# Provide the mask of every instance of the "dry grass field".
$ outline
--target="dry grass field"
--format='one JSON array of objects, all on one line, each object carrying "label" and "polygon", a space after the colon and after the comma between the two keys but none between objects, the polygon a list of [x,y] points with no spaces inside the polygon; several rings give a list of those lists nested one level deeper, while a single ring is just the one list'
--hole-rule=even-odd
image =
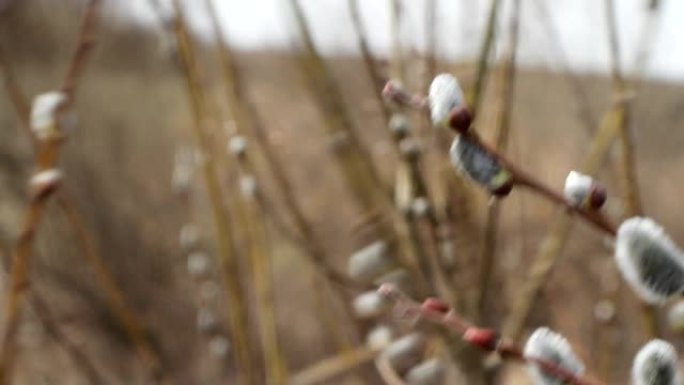
[{"label": "dry grass field", "polygon": [[[202,286],[187,273],[187,252],[178,245],[178,232],[186,222],[198,223],[202,247],[210,256],[210,278],[221,283],[210,201],[199,172],[193,176],[189,197],[181,200],[170,186],[177,149],[193,147],[191,110],[177,53],[157,34],[105,15],[102,19],[92,60],[80,81],[74,108],[79,122],[62,147],[63,192],[77,208],[90,237],[138,320],[168,379],[181,385],[231,383],[236,371],[231,356],[212,355],[217,339],[197,331],[197,317],[202,301]],[[49,310],[51,322],[89,358],[104,384],[149,384],[148,373],[98,282],[101,278],[85,258],[76,235],[56,200],[51,202],[37,234],[31,261],[29,300],[22,314],[13,384],[86,384],[86,379],[43,322],[31,301],[39,296]],[[236,55],[248,93],[255,104],[267,134],[305,216],[333,266],[345,272],[348,256],[371,240],[363,229],[368,216],[356,203],[337,165],[321,111],[308,87],[294,52],[251,52]],[[577,222],[527,321],[525,333],[545,324],[566,336],[590,370],[611,383],[626,383],[633,355],[645,341],[638,300],[621,280],[613,262],[611,246],[591,225]],[[508,154],[516,163],[559,191],[568,172],[578,168],[611,100],[610,77],[588,75],[569,80],[571,75],[523,68],[517,72]],[[331,298],[331,285],[315,277],[300,248],[287,234],[293,226],[263,154],[257,154],[254,160],[259,187],[268,202],[264,213],[274,278],[274,299],[278,336],[290,375],[340,351],[337,332],[347,336],[348,344],[358,344],[363,337],[353,334],[340,302]],[[674,240],[684,241],[684,229],[680,226],[684,131],[684,88],[679,85],[643,81],[633,104],[638,182],[646,213],[665,227]],[[0,13],[0,47],[24,93],[29,97],[56,87],[63,77],[77,34],[80,8],[45,0],[20,0]],[[495,267],[482,321],[485,326],[501,328],[541,242],[561,209],[520,188],[503,201]],[[33,151],[6,92],[0,96],[0,249],[8,267],[28,200],[27,182],[34,168]],[[394,183],[398,158],[364,63],[358,57],[326,57],[361,140],[386,186]],[[233,160],[227,152],[227,134],[234,130],[223,87],[218,57],[213,46],[198,47],[202,85],[209,98],[209,143],[220,168],[217,174],[230,205],[236,203],[238,181]],[[470,218],[457,218],[469,230],[458,233],[458,255],[464,255],[458,276],[465,286],[474,280],[490,196],[470,183],[465,188]],[[617,145],[608,155],[598,178],[606,185],[610,196],[605,211],[612,219],[624,216]],[[492,74],[476,128],[486,140],[492,140],[497,98],[497,76]],[[369,361],[362,369],[321,383],[381,383]],[[438,63],[438,71],[458,74],[466,90],[474,82],[474,63]],[[594,127],[587,127],[576,113],[578,100],[569,82],[577,81],[585,95]],[[616,307],[616,317],[606,324],[596,319],[596,310],[608,297]],[[528,383],[517,364],[505,368],[502,383]],[[214,310],[222,326],[232,312],[225,304],[224,290],[220,290]],[[681,337],[667,327],[665,307],[659,316],[666,338],[682,349]],[[437,137],[421,131],[420,137],[423,148],[445,148]],[[249,325],[255,325],[259,316],[254,301],[247,299]],[[250,268],[243,246],[239,266],[245,277]],[[2,273],[2,302],[10,285],[7,273]],[[245,228],[236,221],[236,239],[244,238]],[[258,345],[257,328],[251,328],[250,345]],[[244,290],[253,298],[255,288],[243,282]],[[261,358],[256,358],[257,372],[264,372]],[[428,156],[422,167],[435,165]],[[605,294],[620,285],[617,294]]]}]

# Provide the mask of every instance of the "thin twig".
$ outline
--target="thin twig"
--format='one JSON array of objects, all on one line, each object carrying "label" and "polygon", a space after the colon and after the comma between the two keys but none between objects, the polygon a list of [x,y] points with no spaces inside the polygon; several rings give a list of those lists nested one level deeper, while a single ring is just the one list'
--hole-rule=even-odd
[{"label": "thin twig", "polygon": [[[514,98],[516,66],[516,58],[518,43],[518,38],[520,14],[520,0],[514,0],[509,32],[510,36],[509,46],[502,63],[499,107],[495,131],[495,149],[501,153],[506,151],[511,124]],[[483,245],[480,260],[479,285],[476,297],[476,313],[478,318],[482,316],[487,297],[487,293],[491,283],[491,277],[493,273],[499,222],[500,206],[501,201],[495,200],[488,207],[483,239]]]},{"label": "thin twig", "polygon": [[232,237],[233,233],[232,225],[227,213],[223,195],[217,172],[217,166],[212,153],[212,146],[210,136],[206,129],[206,119],[207,107],[201,84],[193,43],[187,27],[179,0],[174,0],[172,4],[174,13],[171,21],[179,49],[193,116],[192,131],[196,141],[203,152],[202,172],[209,196],[216,233],[218,250],[222,261],[227,292],[227,298],[230,309],[230,333],[235,349],[237,368],[241,378],[246,384],[251,385],[256,383],[254,368],[250,351],[250,344],[248,340],[249,332],[247,320],[247,307],[244,301],[245,296],[241,284],[241,277]]},{"label": "thin twig", "polygon": [[[5,310],[5,323],[0,350],[0,384],[10,383],[16,354],[16,335],[20,321],[20,312],[29,284],[28,279],[33,242],[44,215],[46,204],[58,187],[59,181],[55,181],[52,185],[33,193],[30,199],[18,240],[14,250],[10,279],[11,283]],[[71,59],[68,71],[61,88],[67,95],[67,105],[62,108],[68,108],[73,102],[75,95],[75,90],[80,73],[90,56],[93,35],[99,14],[100,2],[96,0],[91,0],[88,5],[82,18],[75,51]],[[39,142],[36,158],[37,168],[39,172],[55,169],[58,164],[58,156],[63,137],[53,136]],[[60,128],[56,122],[57,127],[53,127],[56,133],[61,133]]]},{"label": "thin twig", "polygon": [[475,83],[468,96],[468,101],[471,106],[475,117],[479,112],[489,71],[488,64],[496,36],[496,31],[497,17],[501,2],[500,0],[491,0],[491,4],[488,16],[487,26],[478,58],[477,67],[477,71],[475,79]]},{"label": "thin twig", "polygon": [[586,375],[577,375],[560,366],[553,362],[540,357],[533,357],[525,355],[522,349],[511,340],[501,336],[494,330],[484,329],[474,325],[461,317],[456,311],[438,299],[430,298],[421,303],[416,302],[391,285],[386,284],[379,287],[378,292],[394,303],[399,314],[406,318],[414,320],[421,319],[441,325],[451,331],[461,335],[463,341],[486,352],[494,352],[499,354],[503,359],[522,362],[532,365],[538,365],[541,369],[563,381],[577,385],[605,385],[601,382]]},{"label": "thin twig", "polygon": [[[613,95],[619,101],[615,107],[620,135],[619,140],[621,146],[620,159],[620,170],[621,174],[620,183],[624,193],[625,217],[642,216],[643,212],[636,172],[634,142],[632,127],[632,119],[631,100],[620,96],[631,93],[630,87],[622,72],[620,61],[620,47],[617,24],[615,13],[615,3],[611,0],[605,0],[605,15],[609,41],[612,79],[613,83]],[[661,333],[658,323],[656,307],[641,302],[641,312],[647,337],[651,339],[657,338]]]},{"label": "thin twig", "polygon": [[[552,189],[532,175],[523,170],[516,165],[492,146],[481,140],[478,135],[471,130],[460,134],[466,137],[499,161],[504,168],[512,175],[514,185],[526,187],[550,201],[565,208],[569,213],[577,215],[613,237],[616,232],[615,226],[609,222],[605,216],[598,212],[583,207],[577,206],[570,202],[560,193]],[[409,106],[422,108],[426,108],[426,103],[422,97],[408,93],[396,84],[390,81],[385,87],[384,91],[385,95],[400,103],[407,102]],[[454,117],[467,110],[465,108],[454,112]]]}]

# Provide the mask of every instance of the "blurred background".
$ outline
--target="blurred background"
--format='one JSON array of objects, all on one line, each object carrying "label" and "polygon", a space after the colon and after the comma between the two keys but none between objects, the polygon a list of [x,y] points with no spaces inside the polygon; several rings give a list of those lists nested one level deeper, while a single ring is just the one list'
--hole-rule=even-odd
[{"label": "blurred background", "polygon": [[[655,331],[643,323],[641,304],[621,280],[614,266],[611,240],[581,220],[568,220],[561,209],[522,188],[494,204],[489,194],[458,174],[447,158],[453,134],[431,128],[428,116],[384,100],[380,92],[388,78],[400,79],[405,89],[425,96],[432,78],[443,71],[456,75],[476,115],[475,129],[488,142],[497,143],[516,164],[560,192],[569,170],[587,170],[609,188],[605,214],[615,222],[638,213],[652,217],[666,228],[675,241],[684,239],[679,220],[684,109],[683,2],[660,0],[294,0],[214,1],[192,0],[102,0],[94,50],[78,84],[73,110],[77,123],[62,146],[60,167],[65,179],[47,207],[31,252],[28,292],[20,314],[11,380],[16,384],[388,384],[382,369],[387,360],[398,384],[484,383],[531,383],[521,364],[507,364],[464,346],[435,327],[400,319],[369,293],[378,282],[393,282],[418,299],[438,294],[480,325],[496,328],[522,343],[534,328],[546,325],[566,336],[591,373],[609,383],[626,382],[634,353]],[[0,96],[0,248],[4,260],[2,302],[5,307],[12,258],[29,202],[27,182],[35,170],[34,152],[21,103],[60,86],[77,42],[86,0],[0,0],[0,71],[5,87]],[[657,312],[656,332],[681,348],[682,317],[672,303]],[[620,132],[633,141],[635,168],[623,168]],[[630,208],[625,175],[634,174],[641,209]],[[405,343],[397,358],[386,351],[394,340]],[[419,330],[420,341],[402,338]],[[595,137],[610,137],[602,148]]]}]

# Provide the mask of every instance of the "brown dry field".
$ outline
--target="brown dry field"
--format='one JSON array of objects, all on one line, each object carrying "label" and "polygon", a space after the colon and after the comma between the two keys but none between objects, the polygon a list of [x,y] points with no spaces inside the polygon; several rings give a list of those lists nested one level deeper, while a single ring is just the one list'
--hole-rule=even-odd
[{"label": "brown dry field", "polygon": [[[223,364],[207,354],[207,340],[195,331],[196,289],[185,269],[185,257],[177,244],[178,228],[190,219],[200,223],[207,238],[212,238],[208,209],[199,179],[190,210],[173,195],[170,184],[175,148],[192,143],[189,131],[191,120],[182,77],[157,36],[109,18],[103,25],[94,58],[81,84],[76,105],[79,123],[64,148],[65,189],[74,196],[128,300],[141,316],[152,341],[178,384],[219,383]],[[332,161],[319,112],[304,84],[294,56],[286,52],[240,53],[239,60],[256,103],[310,221],[337,266],[344,269],[346,257],[362,244],[351,230],[362,218]],[[602,290],[619,280],[603,238],[585,224],[577,224],[527,326],[548,325],[567,336],[592,371],[597,369],[602,344],[614,340],[615,381],[624,381],[634,353],[643,341],[637,303],[629,288],[620,292],[617,321],[609,333],[593,316],[594,305],[603,298]],[[53,206],[40,232],[33,265],[31,287],[47,299],[57,322],[93,359],[101,371],[122,383],[141,383],[142,374],[131,347],[106,305],[91,271],[73,245],[74,238]],[[510,154],[513,159],[554,187],[561,188],[567,172],[579,166],[592,133],[575,115],[576,100],[563,74],[528,69],[518,73]],[[680,225],[684,132],[684,86],[645,81],[634,103],[639,183],[646,212],[667,228],[674,239],[684,243],[684,229]],[[73,43],[77,15],[61,6],[46,7],[27,0],[0,15],[0,44],[13,63],[18,81],[29,96],[58,85]],[[310,271],[297,248],[273,231],[276,298],[280,336],[292,373],[335,352],[329,332],[322,328],[312,292]],[[516,191],[505,201],[494,294],[488,304],[488,325],[499,326],[529,262],[557,212],[555,208],[524,191]],[[17,235],[26,199],[26,180],[32,165],[28,142],[18,129],[15,114],[6,94],[0,93],[0,238],[5,256]],[[360,60],[353,57],[328,57],[328,64],[333,68],[358,129],[387,182],[391,183],[396,158],[370,89],[370,81]],[[81,381],[63,355],[38,328],[35,316],[28,310],[21,335],[20,384],[77,383]],[[591,104],[593,119],[597,124],[611,101],[608,78],[582,75],[579,80]],[[215,55],[208,47],[202,51],[203,78],[216,110],[226,112]],[[612,192],[607,210],[613,218],[621,216],[616,157],[611,157],[600,177]],[[482,191],[471,189],[477,205],[470,208],[481,225],[488,199]],[[440,63],[440,70],[461,73],[467,87],[472,69],[467,65]],[[486,137],[494,98],[488,97],[480,123]],[[479,238],[462,246],[467,254],[479,248]],[[668,338],[682,348],[681,338],[667,330]],[[260,173],[265,192],[269,191],[268,173]],[[218,153],[223,153],[225,145],[217,139]]]}]

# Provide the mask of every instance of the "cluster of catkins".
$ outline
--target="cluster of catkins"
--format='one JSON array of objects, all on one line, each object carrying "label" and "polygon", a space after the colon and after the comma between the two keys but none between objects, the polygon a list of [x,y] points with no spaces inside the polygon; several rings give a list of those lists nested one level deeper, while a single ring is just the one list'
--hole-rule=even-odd
[{"label": "cluster of catkins", "polygon": [[[646,302],[661,305],[684,292],[684,255],[659,225],[649,218],[635,217],[623,221],[617,231],[615,243],[615,260],[622,275],[639,297]],[[451,161],[463,174],[495,195],[501,191],[508,193],[514,185],[514,176],[496,156],[485,149],[469,135],[459,134],[453,142],[450,152]],[[679,384],[676,353],[673,347],[665,341],[655,340],[648,343],[636,356],[633,369],[634,385]],[[455,114],[460,110],[466,109],[463,94],[456,78],[448,74],[439,74],[431,83],[428,100],[434,126],[453,127]],[[581,374],[584,367],[572,352],[564,338],[544,328],[538,330],[530,337],[525,350],[526,355],[541,358],[555,362],[573,373]],[[591,177],[572,170],[567,177],[563,191],[565,198],[570,205],[590,210],[600,210],[607,197],[605,189]],[[684,324],[684,305],[679,304],[671,309],[669,320],[672,327],[681,328]],[[531,371],[538,384],[561,384],[560,380],[533,367]],[[463,133],[464,127],[456,130]]]},{"label": "cluster of catkins", "polygon": [[[399,337],[389,325],[378,322],[382,316],[391,306],[391,302],[376,291],[369,291],[356,296],[353,302],[353,309],[357,317],[377,324],[366,335],[366,345],[372,349],[381,351],[381,357],[387,361],[397,373],[403,377],[408,385],[436,385],[442,382],[444,368],[440,358],[429,354],[425,335],[419,332],[413,332]],[[348,272],[351,277],[361,282],[372,282],[378,285],[389,283],[409,293],[413,290],[409,272],[398,266],[395,259],[390,255],[388,245],[382,241],[375,241],[352,254],[348,262]]]},{"label": "cluster of catkins", "polygon": [[[229,352],[231,344],[222,326],[216,309],[219,304],[219,300],[221,289],[215,278],[211,273],[213,260],[203,245],[200,228],[194,223],[186,223],[181,228],[179,234],[179,243],[181,251],[186,255],[186,264],[187,272],[192,279],[196,287],[199,306],[196,317],[196,323],[197,331],[208,338],[208,348],[210,353],[218,358],[226,357]],[[194,152],[187,149],[181,149],[176,154],[175,164],[172,177],[172,186],[175,193],[187,203],[190,193],[193,173],[197,156]]]}]

